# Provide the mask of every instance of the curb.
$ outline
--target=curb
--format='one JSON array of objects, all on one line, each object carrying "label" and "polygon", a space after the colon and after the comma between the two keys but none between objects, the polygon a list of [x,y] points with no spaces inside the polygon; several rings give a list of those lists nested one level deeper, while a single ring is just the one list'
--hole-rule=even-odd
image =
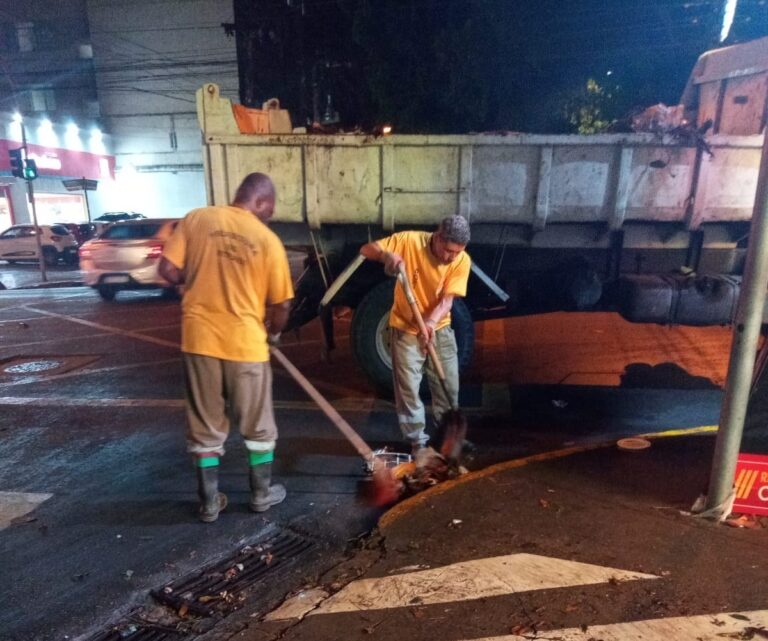
[{"label": "curb", "polygon": [[[385,513],[379,520],[378,525],[379,529],[384,529],[431,498],[449,491],[458,486],[493,475],[497,473],[525,466],[531,463],[553,460],[576,454],[603,448],[615,446],[617,439],[614,439],[560,449],[502,462],[442,483],[417,494],[399,503]],[[633,435],[637,438],[656,439],[713,434],[718,431],[718,426],[699,426],[696,427]]]}]

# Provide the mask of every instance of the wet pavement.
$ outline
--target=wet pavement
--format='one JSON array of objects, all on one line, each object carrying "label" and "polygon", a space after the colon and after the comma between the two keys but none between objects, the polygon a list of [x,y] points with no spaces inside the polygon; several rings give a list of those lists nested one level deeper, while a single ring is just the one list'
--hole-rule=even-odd
[{"label": "wet pavement", "polygon": [[[114,303],[105,303],[86,287],[0,291],[0,458],[0,559],[5,575],[15,578],[0,588],[0,639],[7,641],[87,639],[159,608],[149,593],[282,533],[311,542],[309,549],[254,584],[236,611],[220,621],[176,613],[162,624],[173,629],[215,625],[204,638],[227,639],[247,630],[292,591],[319,584],[335,593],[382,557],[392,536],[384,527],[384,538],[364,538],[382,513],[357,501],[358,484],[364,477],[363,466],[353,450],[281,369],[275,368],[276,411],[281,433],[275,472],[289,490],[289,501],[261,516],[249,514],[245,457],[240,440],[233,436],[222,464],[222,487],[230,496],[230,507],[212,527],[196,523],[193,471],[183,451],[184,414],[178,346],[179,306],[153,292],[121,293]],[[478,451],[469,468],[477,470],[506,460],[640,432],[711,424],[717,420],[729,334],[721,328],[685,329],[632,326],[611,315],[594,314],[573,325],[562,314],[478,324],[477,362],[466,378],[461,397]],[[372,446],[400,447],[391,402],[377,398],[353,366],[341,321],[338,346],[330,361],[320,360],[320,336],[316,325],[286,337],[283,350]],[[463,522],[422,532],[419,537],[445,537],[468,522],[464,516],[450,517]],[[426,558],[414,564],[441,567],[439,558]],[[556,385],[565,378],[582,384]]]}]

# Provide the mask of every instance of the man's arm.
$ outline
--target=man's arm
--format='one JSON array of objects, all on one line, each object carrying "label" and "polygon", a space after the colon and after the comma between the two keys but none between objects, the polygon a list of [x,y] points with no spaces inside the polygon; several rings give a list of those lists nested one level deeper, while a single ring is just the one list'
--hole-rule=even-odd
[{"label": "man's arm", "polygon": [[184,281],[184,277],[183,272],[172,263],[165,257],[163,255],[158,266],[158,272],[160,276],[173,285],[181,285]]},{"label": "man's arm", "polygon": [[399,264],[403,262],[402,257],[395,253],[383,250],[376,242],[369,242],[361,247],[360,254],[367,259],[383,263],[385,271],[388,275],[393,276],[397,274]]},{"label": "man's arm", "polygon": [[277,344],[281,333],[288,321],[292,299],[279,303],[266,306],[265,321],[265,325],[268,331],[268,342],[271,344]]}]

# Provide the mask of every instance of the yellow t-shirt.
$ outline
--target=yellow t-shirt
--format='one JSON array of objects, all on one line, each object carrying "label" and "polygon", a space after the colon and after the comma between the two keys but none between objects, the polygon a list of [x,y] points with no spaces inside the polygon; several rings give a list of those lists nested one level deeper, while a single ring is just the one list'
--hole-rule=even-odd
[{"label": "yellow t-shirt", "polygon": [[[471,264],[470,256],[464,250],[448,265],[441,264],[432,253],[429,244],[431,233],[419,231],[407,231],[397,233],[376,242],[383,250],[400,255],[403,259],[410,282],[421,313],[426,317],[445,295],[465,297]],[[402,286],[398,280],[395,289],[394,303],[390,314],[389,325],[407,333],[418,334],[418,328]],[[450,313],[441,320],[436,329],[450,325]]]},{"label": "yellow t-shirt", "polygon": [[185,273],[185,290],[182,302],[182,351],[229,360],[245,362],[264,362],[270,359],[264,322],[266,306],[290,300],[294,295],[286,253],[279,237],[249,211],[232,206],[193,209],[179,224],[165,245],[163,256]]}]

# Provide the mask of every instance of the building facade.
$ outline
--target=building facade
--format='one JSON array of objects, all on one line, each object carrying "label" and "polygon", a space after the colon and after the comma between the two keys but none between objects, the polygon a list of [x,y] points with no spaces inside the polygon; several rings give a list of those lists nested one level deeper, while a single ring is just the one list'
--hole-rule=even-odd
[{"label": "building facade", "polygon": [[151,217],[177,217],[206,203],[200,132],[196,114],[195,91],[207,82],[216,82],[227,97],[238,98],[237,60],[234,37],[228,37],[222,25],[233,21],[232,0],[87,0],[87,12],[94,55],[97,90],[104,130],[112,137],[117,167],[115,189],[109,193],[105,207],[112,210],[134,210]]}]

